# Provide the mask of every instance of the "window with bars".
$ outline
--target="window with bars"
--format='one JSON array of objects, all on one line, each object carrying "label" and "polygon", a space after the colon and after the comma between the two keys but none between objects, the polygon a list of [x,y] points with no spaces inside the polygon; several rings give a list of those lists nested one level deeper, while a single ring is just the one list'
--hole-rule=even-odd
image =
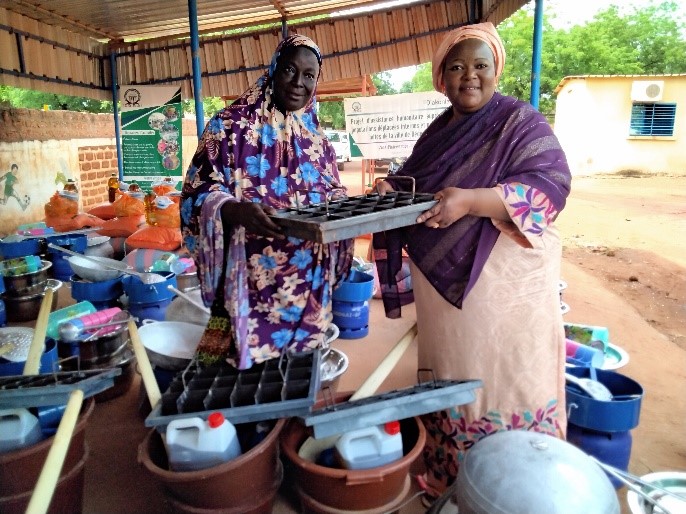
[{"label": "window with bars", "polygon": [[673,136],[676,113],[676,103],[644,103],[634,102],[632,106],[630,126],[630,136]]}]

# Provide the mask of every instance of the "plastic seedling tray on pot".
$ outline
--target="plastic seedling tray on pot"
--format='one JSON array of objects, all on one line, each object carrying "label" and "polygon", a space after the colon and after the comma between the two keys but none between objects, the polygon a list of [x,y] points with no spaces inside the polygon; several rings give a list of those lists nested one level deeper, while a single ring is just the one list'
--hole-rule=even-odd
[{"label": "plastic seedling tray on pot", "polygon": [[355,237],[365,234],[379,232],[416,224],[416,218],[423,212],[431,208],[436,202],[433,194],[397,191],[382,196],[375,193],[349,197],[344,199],[309,205],[297,208],[280,209],[272,218],[275,223],[282,227],[286,235],[322,243],[326,243]]},{"label": "plastic seedling tray on pot", "polygon": [[438,411],[454,406],[470,403],[475,400],[475,389],[483,386],[482,380],[431,380],[414,386],[337,404],[332,404],[302,417],[306,426],[312,426],[315,439],[341,434],[345,432]]},{"label": "plastic seedling tray on pot", "polygon": [[84,398],[88,398],[106,390],[114,385],[114,377],[120,375],[122,371],[120,368],[112,368],[83,371],[57,372],[53,373],[36,375],[20,375],[0,377],[0,408],[37,407],[66,404],[72,391],[80,388],[84,393]]},{"label": "plastic seedling tray on pot", "polygon": [[321,351],[315,350],[292,354],[282,354],[282,358],[269,360],[245,370],[239,370],[228,364],[210,367],[201,367],[193,360],[186,369],[177,373],[162,396],[145,421],[146,426],[161,429],[173,420],[191,417],[207,418],[212,412],[221,412],[227,420],[236,424],[274,419],[307,414],[315,402],[320,383]]}]

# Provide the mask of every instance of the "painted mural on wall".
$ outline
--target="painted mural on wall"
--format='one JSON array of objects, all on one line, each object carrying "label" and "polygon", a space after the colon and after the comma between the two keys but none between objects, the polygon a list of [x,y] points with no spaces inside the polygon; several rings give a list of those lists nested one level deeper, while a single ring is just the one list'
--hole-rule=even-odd
[{"label": "painted mural on wall", "polygon": [[29,194],[22,194],[18,193],[19,186],[16,184],[19,180],[19,166],[15,163],[10,164],[10,170],[0,177],[0,185],[1,187],[4,181],[3,195],[0,199],[0,205],[5,205],[12,199],[16,199],[17,202],[22,211],[25,211],[30,203],[31,198]]},{"label": "painted mural on wall", "polygon": [[40,221],[45,218],[44,206],[56,190],[61,190],[68,179],[79,180],[78,155],[72,151],[73,143],[68,141],[53,141],[40,142],[36,141],[3,144],[0,150],[0,237],[13,233],[19,225]]}]

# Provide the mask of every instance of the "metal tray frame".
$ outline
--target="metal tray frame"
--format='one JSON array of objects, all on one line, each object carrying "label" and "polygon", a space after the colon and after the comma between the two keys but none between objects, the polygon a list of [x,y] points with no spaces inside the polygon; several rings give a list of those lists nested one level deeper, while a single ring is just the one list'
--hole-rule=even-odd
[{"label": "metal tray frame", "polygon": [[484,385],[481,380],[456,381],[452,380],[434,380],[414,386],[339,404],[331,404],[324,408],[302,417],[306,426],[312,426],[314,439],[337,435],[354,430],[442,410],[454,406],[470,403],[475,400],[475,389]]},{"label": "metal tray frame", "polygon": [[[361,235],[395,229],[416,224],[417,216],[432,207],[436,202],[433,194],[408,192],[397,192],[381,196],[376,193],[349,197],[345,199],[297,208],[282,209],[270,218],[283,229],[286,235],[320,243],[327,243],[356,237]],[[358,210],[372,207],[379,208],[378,204],[389,204],[391,200],[397,198],[403,203],[412,202],[408,205],[386,207],[382,205],[383,209],[367,213],[353,214]],[[352,207],[355,202],[360,207]]]},{"label": "metal tray frame", "polygon": [[0,408],[20,408],[39,407],[66,404],[72,391],[80,388],[84,393],[85,398],[95,395],[108,389],[114,385],[114,377],[122,373],[121,368],[117,368],[61,372],[37,375],[28,375],[6,376],[0,377]]},{"label": "metal tray frame", "polygon": [[[163,395],[161,401],[155,406],[145,420],[145,426],[161,429],[173,420],[194,417],[205,419],[213,412],[221,412],[225,418],[234,424],[263,421],[307,414],[315,402],[320,385],[321,351],[317,349],[287,356],[283,353],[280,359],[273,359],[245,370],[238,370],[228,365],[207,369],[206,377],[202,376],[203,370],[198,370],[198,380],[212,381],[196,389],[192,389],[194,375],[186,381],[189,369],[179,372]],[[229,396],[241,386],[245,386],[245,392],[253,395],[254,402],[249,405],[214,408],[207,406],[212,404],[214,391],[220,391],[216,398],[225,402]],[[165,415],[163,409],[166,402],[183,403],[191,392],[202,398],[204,409]],[[305,395],[290,399],[260,402],[260,396],[269,388],[271,396],[275,393],[280,381],[282,399],[289,386],[307,387]],[[302,366],[291,368],[291,363],[306,359],[311,362],[311,367]],[[229,376],[236,379],[230,386],[221,385],[222,379]],[[293,382],[289,383],[289,373],[293,369]],[[182,390],[173,391],[176,382],[176,387],[183,386]]]}]

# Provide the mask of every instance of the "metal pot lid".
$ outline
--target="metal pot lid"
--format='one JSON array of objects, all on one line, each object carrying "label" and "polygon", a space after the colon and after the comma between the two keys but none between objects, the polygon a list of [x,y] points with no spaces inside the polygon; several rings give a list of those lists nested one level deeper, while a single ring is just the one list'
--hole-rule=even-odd
[{"label": "metal pot lid", "polygon": [[0,352],[3,352],[1,358],[11,362],[22,362],[26,361],[33,338],[34,329],[26,327],[6,327],[0,329]]}]

